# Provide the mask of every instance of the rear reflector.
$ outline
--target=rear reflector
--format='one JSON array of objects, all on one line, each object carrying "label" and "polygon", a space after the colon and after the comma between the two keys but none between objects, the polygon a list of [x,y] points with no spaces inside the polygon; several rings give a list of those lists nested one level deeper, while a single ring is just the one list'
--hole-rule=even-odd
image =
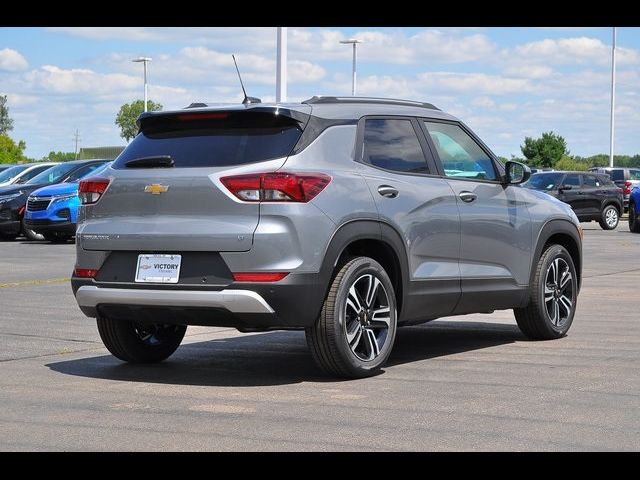
[{"label": "rear reflector", "polygon": [[276,282],[282,280],[289,274],[285,272],[271,273],[252,272],[254,273],[246,273],[234,273],[233,275],[234,281],[239,282]]},{"label": "rear reflector", "polygon": [[243,201],[252,202],[293,202],[304,203],[308,202],[320,193],[331,182],[331,177],[320,173],[300,174],[281,172],[270,172],[226,177],[222,177],[220,180],[230,192]]},{"label": "rear reflector", "polygon": [[630,194],[632,185],[633,184],[629,181],[625,181],[623,189],[623,194],[626,195]]},{"label": "rear reflector", "polygon": [[85,180],[81,180],[79,184],[79,197],[83,205],[94,204],[99,200],[106,190],[110,183],[109,179],[95,177]]},{"label": "rear reflector", "polygon": [[74,275],[75,277],[84,278],[95,278],[98,272],[98,270],[94,269],[85,269],[75,268],[74,271]]}]

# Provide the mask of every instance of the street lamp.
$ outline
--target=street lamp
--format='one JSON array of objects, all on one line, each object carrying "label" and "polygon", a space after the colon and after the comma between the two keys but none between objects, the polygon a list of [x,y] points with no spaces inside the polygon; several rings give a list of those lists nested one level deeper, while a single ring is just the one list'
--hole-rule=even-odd
[{"label": "street lamp", "polygon": [[352,44],[353,48],[353,56],[352,77],[352,96],[356,96],[356,45],[363,42],[356,39],[349,39],[340,41],[341,44]]},{"label": "street lamp", "polygon": [[152,59],[148,57],[139,57],[137,58],[132,60],[132,62],[137,63],[143,63],[144,65],[144,112],[147,112],[148,93],[146,92],[148,91],[147,86],[147,62],[150,62]]}]

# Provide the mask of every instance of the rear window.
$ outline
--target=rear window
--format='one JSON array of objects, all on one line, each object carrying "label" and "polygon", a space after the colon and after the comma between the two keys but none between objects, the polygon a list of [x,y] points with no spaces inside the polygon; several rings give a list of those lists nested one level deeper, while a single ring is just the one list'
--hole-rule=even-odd
[{"label": "rear window", "polygon": [[128,161],[148,157],[169,156],[173,159],[175,167],[204,167],[233,166],[264,161],[288,156],[300,138],[302,131],[297,121],[284,115],[276,115],[271,112],[204,112],[200,113],[187,113],[162,117],[149,117],[142,122],[142,130],[114,162],[113,168],[124,169]]},{"label": "rear window", "polygon": [[624,170],[620,169],[613,169],[608,172],[610,177],[613,181],[620,181],[624,180]]}]

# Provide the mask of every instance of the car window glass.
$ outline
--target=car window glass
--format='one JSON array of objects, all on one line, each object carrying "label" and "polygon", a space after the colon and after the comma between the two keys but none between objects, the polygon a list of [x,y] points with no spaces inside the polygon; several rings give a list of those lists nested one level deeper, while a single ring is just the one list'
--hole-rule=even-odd
[{"label": "car window glass", "polygon": [[624,180],[624,171],[621,169],[613,169],[609,171],[609,174],[612,180],[616,181],[620,181]]},{"label": "car window glass", "polygon": [[580,176],[576,174],[570,174],[566,176],[564,181],[564,185],[569,185],[577,187],[581,186],[580,185]]},{"label": "car window glass", "polygon": [[630,170],[629,173],[629,179],[632,180],[640,180],[640,170]]},{"label": "car window glass", "polygon": [[408,173],[429,173],[424,154],[411,121],[403,119],[367,119],[365,123],[363,157],[363,162],[384,169]]},{"label": "car window glass", "polygon": [[46,170],[51,168],[51,164],[47,166],[40,166],[31,170],[27,172],[22,176],[20,178],[20,183],[26,183],[30,180],[35,177],[42,172],[46,171]]},{"label": "car window glass", "polygon": [[583,178],[584,186],[587,187],[594,187],[599,186],[599,182],[597,182],[596,177],[589,175],[584,175]]},{"label": "car window glass", "polygon": [[552,173],[537,173],[532,175],[529,180],[522,185],[523,187],[533,189],[535,190],[548,191],[557,189],[562,178],[562,174]]},{"label": "car window glass", "polygon": [[99,163],[94,163],[81,168],[74,172],[68,177],[67,182],[75,182],[104,165],[105,164]]},{"label": "car window glass", "polygon": [[65,177],[73,170],[77,168],[77,164],[67,164],[63,163],[52,167],[50,165],[41,173],[32,178],[28,183],[33,185],[37,184],[56,183],[60,181]]},{"label": "car window glass", "polygon": [[491,159],[477,143],[459,126],[445,123],[424,122],[432,139],[443,165],[446,177],[490,180],[496,180],[497,176]]},{"label": "car window glass", "polygon": [[0,183],[8,182],[12,180],[19,174],[25,170],[28,166],[14,166],[7,169],[0,173]]}]

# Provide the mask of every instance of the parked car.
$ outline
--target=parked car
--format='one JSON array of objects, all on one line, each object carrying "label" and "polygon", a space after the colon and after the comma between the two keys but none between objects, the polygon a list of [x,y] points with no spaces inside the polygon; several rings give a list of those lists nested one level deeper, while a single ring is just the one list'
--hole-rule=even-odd
[{"label": "parked car", "polygon": [[640,168],[607,167],[594,167],[589,169],[590,172],[604,173],[608,174],[614,183],[623,190],[623,196],[624,212],[627,212],[629,203],[629,198],[632,188],[636,186],[640,186]]},{"label": "parked car", "polygon": [[[140,131],[116,161],[100,175],[80,181],[81,207],[78,220],[76,262],[71,281],[78,304],[87,316],[96,318],[101,339],[112,354],[127,362],[159,362],[177,350],[188,325],[229,326],[245,331],[304,328],[313,358],[328,374],[352,378],[372,375],[385,363],[393,346],[397,326],[415,324],[445,316],[513,308],[519,328],[531,339],[555,339],[566,334],[574,318],[581,273],[581,225],[569,206],[545,194],[517,186],[529,177],[529,168],[516,162],[499,163],[496,156],[463,122],[429,104],[390,99],[315,97],[299,104],[260,104],[213,106],[142,114],[139,119]],[[458,171],[449,175],[444,164]]]},{"label": "parked car", "polygon": [[522,187],[545,192],[570,205],[580,221],[598,221],[601,227],[606,230],[611,230],[616,228],[623,210],[623,203],[622,190],[614,184],[606,174],[601,174],[582,172],[546,172],[534,174]]},{"label": "parked car", "polygon": [[640,186],[637,186],[632,189],[630,196],[629,203],[629,228],[632,233],[640,233]]},{"label": "parked car", "polygon": [[24,214],[28,196],[34,191],[44,186],[77,180],[82,177],[93,168],[95,163],[103,163],[103,160],[76,161],[61,163],[49,167],[23,184],[16,184],[0,188],[0,237],[7,239],[14,239],[21,233],[29,240],[44,240],[43,236],[36,233],[24,224]]},{"label": "parked car", "polygon": [[[80,205],[78,194],[78,183],[81,179],[76,173],[75,180],[70,180],[65,183],[56,184],[37,189],[28,196],[24,218],[25,227],[42,236],[47,240],[54,242],[64,242],[75,236],[78,209]],[[83,178],[92,175],[98,174],[110,164],[110,160],[105,160],[101,163],[97,162],[91,164],[87,167]]]},{"label": "parked car", "polygon": [[36,163],[16,165],[1,172],[0,173],[0,188],[15,185],[23,184],[27,182],[37,175],[57,164],[54,162]]}]

